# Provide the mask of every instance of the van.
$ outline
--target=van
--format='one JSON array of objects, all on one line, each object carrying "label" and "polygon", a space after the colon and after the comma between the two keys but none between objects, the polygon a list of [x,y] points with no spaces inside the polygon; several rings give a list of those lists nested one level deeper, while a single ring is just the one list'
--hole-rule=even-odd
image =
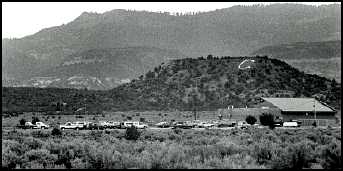
[{"label": "van", "polygon": [[296,122],[284,122],[283,125],[283,127],[298,127],[298,123]]}]

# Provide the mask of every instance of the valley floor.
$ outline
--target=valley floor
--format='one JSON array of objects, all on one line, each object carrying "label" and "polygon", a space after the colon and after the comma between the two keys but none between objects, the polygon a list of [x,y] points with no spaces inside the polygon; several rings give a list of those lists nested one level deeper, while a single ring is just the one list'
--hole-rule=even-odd
[{"label": "valley floor", "polygon": [[242,169],[273,168],[277,169],[286,168],[342,168],[341,157],[341,129],[273,129],[275,130],[250,128],[245,130],[238,129],[222,130],[190,130],[170,129],[158,130],[151,129],[139,130],[137,140],[127,140],[126,130],[80,131],[63,131],[61,136],[51,134],[51,130],[11,130],[2,132],[2,167],[31,168],[108,168],[116,169],[125,168],[159,168],[163,169],[172,168]]}]

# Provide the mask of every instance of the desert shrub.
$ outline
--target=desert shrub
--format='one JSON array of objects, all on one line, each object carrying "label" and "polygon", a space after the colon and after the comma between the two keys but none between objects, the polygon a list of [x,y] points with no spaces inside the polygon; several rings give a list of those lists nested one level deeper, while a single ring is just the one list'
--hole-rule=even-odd
[{"label": "desert shrub", "polygon": [[97,139],[101,137],[102,135],[102,131],[94,130],[93,129],[90,133],[91,137],[95,139]]},{"label": "desert shrub", "polygon": [[8,169],[13,169],[15,168],[17,164],[21,164],[22,163],[21,161],[21,157],[17,154],[9,149],[10,148],[2,148],[2,167]]},{"label": "desert shrub", "polygon": [[[53,154],[51,154],[48,150],[44,149],[33,149],[35,150],[31,150],[25,153],[24,158],[26,166],[28,163],[29,162],[35,161],[39,163],[43,164],[43,166],[46,166],[48,164],[54,164],[57,160],[58,159],[57,155]],[[24,166],[25,168],[25,165]]]},{"label": "desert shrub", "polygon": [[40,149],[45,143],[45,142],[39,139],[32,137],[25,137],[22,144],[27,147],[27,149],[31,150],[34,149]]},{"label": "desert shrub", "polygon": [[52,132],[51,130],[51,135],[54,136],[61,136],[62,135],[62,131],[61,130],[57,128],[53,128]]},{"label": "desert shrub", "polygon": [[283,149],[279,148],[277,154],[273,156],[273,158],[271,161],[271,167],[274,169],[298,169],[309,168],[311,162],[316,162],[314,155],[314,144],[310,142],[306,141],[302,141],[295,144],[290,144],[286,149],[282,148]]},{"label": "desert shrub", "polygon": [[140,132],[133,126],[128,128],[127,127],[125,135],[125,139],[130,140],[137,140],[140,136]]},{"label": "desert shrub", "polygon": [[132,117],[130,116],[125,117],[128,119],[126,120],[132,120]]},{"label": "desert shrub", "polygon": [[26,149],[24,145],[16,141],[12,140],[4,140],[2,141],[2,145],[3,153],[7,147],[9,151],[11,151],[20,156],[24,154],[26,151]]},{"label": "desert shrub", "polygon": [[269,126],[270,128],[274,128],[274,115],[272,114],[267,113],[263,113],[263,114],[259,116],[260,123],[265,126]]},{"label": "desert shrub", "polygon": [[145,118],[140,118],[140,122],[145,122]]},{"label": "desert shrub", "polygon": [[231,169],[262,169],[266,168],[262,165],[259,165],[253,157],[249,155],[241,154],[238,153],[233,155],[225,156],[221,163],[217,168],[224,169],[230,168]]},{"label": "desert shrub", "polygon": [[84,118],[84,116],[80,115],[76,115],[75,118]]},{"label": "desert shrub", "polygon": [[23,117],[19,122],[21,126],[24,126],[26,122],[26,121]]},{"label": "desert shrub", "polygon": [[260,164],[265,164],[269,162],[272,158],[272,154],[273,154],[271,147],[272,146],[268,143],[259,143],[254,145],[253,153],[255,154],[255,158],[257,159],[257,163]]},{"label": "desert shrub", "polygon": [[257,120],[254,116],[248,115],[246,118],[246,122],[251,125],[255,124]]},{"label": "desert shrub", "polygon": [[341,141],[335,140],[328,145],[328,146],[322,150],[321,155],[323,159],[322,158],[321,165],[326,169],[335,169],[342,168],[342,164],[341,147]]},{"label": "desert shrub", "polygon": [[72,168],[71,159],[72,161],[75,157],[75,154],[73,150],[71,149],[67,149],[69,150],[63,149],[65,150],[60,151],[58,155],[58,160],[57,158],[56,164],[63,164],[67,169]]},{"label": "desert shrub", "polygon": [[224,159],[224,157],[235,154],[240,153],[244,150],[240,147],[241,146],[235,144],[231,142],[227,142],[223,143],[215,144],[214,146],[218,151],[218,153],[221,159]]},{"label": "desert shrub", "polygon": [[43,132],[45,131],[37,130],[39,131],[34,131],[30,134],[34,137],[37,138],[46,138],[50,136],[51,135],[47,132]]},{"label": "desert shrub", "polygon": [[182,129],[178,128],[176,129],[175,129],[172,131],[176,134],[181,134],[182,133]]},{"label": "desert shrub", "polygon": [[81,169],[85,169],[86,167],[86,163],[84,162],[83,161],[81,158],[75,158],[75,159],[71,161],[71,167],[74,168]]}]

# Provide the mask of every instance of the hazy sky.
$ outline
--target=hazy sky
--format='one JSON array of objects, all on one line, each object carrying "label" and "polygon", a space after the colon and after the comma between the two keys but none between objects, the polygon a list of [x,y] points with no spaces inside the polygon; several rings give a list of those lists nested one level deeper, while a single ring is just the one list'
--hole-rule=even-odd
[{"label": "hazy sky", "polygon": [[[19,38],[36,33],[37,32],[44,28],[61,25],[70,22],[79,16],[84,11],[101,13],[115,9],[128,9],[152,11],[164,11],[173,13],[178,12],[184,12],[211,11],[216,9],[227,8],[236,5],[271,4],[273,2],[2,2],[2,38]],[[314,5],[333,4],[332,2],[298,2],[302,4]]]}]

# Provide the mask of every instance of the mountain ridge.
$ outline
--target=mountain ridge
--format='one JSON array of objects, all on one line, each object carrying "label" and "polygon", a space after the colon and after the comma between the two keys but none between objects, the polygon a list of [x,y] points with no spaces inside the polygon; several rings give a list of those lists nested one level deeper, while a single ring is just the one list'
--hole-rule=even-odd
[{"label": "mountain ridge", "polygon": [[19,39],[2,39],[2,47],[3,77],[15,78],[19,80],[28,79],[38,75],[34,74],[57,67],[63,61],[74,54],[92,49],[99,49],[143,46],[164,49],[175,49],[185,56],[197,57],[206,54],[221,56],[229,54],[233,56],[247,55],[264,46],[301,41],[309,42],[340,39],[340,13],[340,4],[319,7],[296,4],[277,4],[264,6],[237,6],[224,9],[190,15],[161,13],[141,11],[113,10],[100,14],[84,13],[71,22],[62,25],[44,29],[32,35]]}]

